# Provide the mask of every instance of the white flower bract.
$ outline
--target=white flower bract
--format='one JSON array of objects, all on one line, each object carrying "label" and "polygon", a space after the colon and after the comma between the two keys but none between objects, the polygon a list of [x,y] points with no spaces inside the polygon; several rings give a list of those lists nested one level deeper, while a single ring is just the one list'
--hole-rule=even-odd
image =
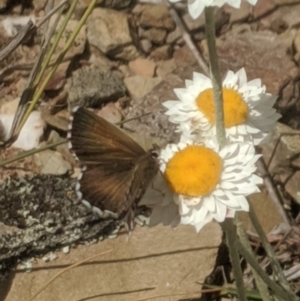
[{"label": "white flower bract", "polygon": [[[235,143],[231,143],[223,147],[221,151],[218,151],[218,145],[211,141],[204,147],[212,150],[221,158],[222,166],[219,182],[210,193],[204,195],[192,196],[177,193],[173,192],[173,201],[178,205],[181,224],[189,224],[195,227],[198,232],[206,223],[214,219],[218,222],[223,222],[226,217],[233,217],[236,211],[249,211],[249,205],[246,196],[259,191],[257,185],[262,184],[262,179],[253,173],[256,171],[255,163],[260,156],[255,154],[254,146],[250,142]],[[162,173],[166,176],[166,170],[168,169],[168,163],[175,154],[192,145],[197,145],[190,141],[185,141],[178,144],[169,144],[161,152],[160,157],[161,163],[160,168]],[[214,168],[214,166],[207,166],[207,159],[199,160],[199,167],[208,169],[209,170]],[[183,182],[189,173],[193,172],[193,166],[190,170],[186,170],[184,175],[181,178]],[[166,181],[170,183],[168,178],[166,177]]]},{"label": "white flower bract", "polygon": [[[230,142],[238,142],[249,141],[256,145],[262,144],[266,141],[275,125],[277,120],[281,117],[273,107],[277,97],[266,92],[266,87],[262,85],[260,79],[252,80],[248,82],[245,70],[243,68],[236,72],[228,71],[223,81],[223,89],[229,89],[241,98],[243,103],[246,105],[248,111],[244,121],[239,124],[226,127],[226,136]],[[186,80],[186,88],[175,89],[174,91],[179,100],[175,101],[169,100],[162,104],[168,109],[165,114],[169,116],[169,122],[177,124],[177,131],[197,141],[203,141],[210,140],[216,136],[216,126],[210,122],[205,114],[199,108],[196,102],[197,98],[202,92],[212,89],[211,79],[200,73],[193,73],[193,80]],[[237,107],[231,107],[230,110],[234,111]],[[224,104],[226,100],[224,96]],[[224,113],[226,117],[226,109]]]},{"label": "white flower bract", "polygon": [[[220,7],[227,3],[229,5],[237,9],[240,8],[241,2],[243,0],[188,0],[188,7],[189,13],[193,19],[195,19],[199,16],[200,16],[206,6],[215,6]],[[252,5],[255,5],[257,2],[257,0],[245,0]],[[180,0],[168,0],[171,2],[178,2],[182,0]]]}]

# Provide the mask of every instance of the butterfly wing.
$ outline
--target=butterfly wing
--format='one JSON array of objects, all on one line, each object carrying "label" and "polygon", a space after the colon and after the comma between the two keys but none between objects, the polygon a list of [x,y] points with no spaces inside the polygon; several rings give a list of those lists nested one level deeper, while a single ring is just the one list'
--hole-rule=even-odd
[{"label": "butterfly wing", "polygon": [[127,171],[117,172],[113,170],[107,170],[100,166],[94,165],[96,166],[90,166],[82,173],[82,177],[79,181],[80,188],[78,185],[77,187],[80,191],[79,195],[82,195],[82,199],[89,202],[93,206],[100,209],[102,211],[109,211],[118,215],[120,218],[126,210],[131,206],[130,202],[126,201],[126,196],[128,192],[128,187],[130,187],[133,176],[133,174],[131,171]]},{"label": "butterfly wing", "polygon": [[108,165],[115,164],[113,160],[131,161],[132,159],[145,154],[145,151],[132,139],[121,130],[96,114],[84,108],[79,108],[74,112],[73,119],[70,131],[70,136],[71,148],[82,164],[86,165],[93,164],[99,164]]},{"label": "butterfly wing", "polygon": [[146,152],[133,140],[119,129],[95,114],[83,108],[80,108],[74,113],[72,126],[69,137],[71,144],[71,148],[78,158],[84,167],[81,175],[79,176],[77,188],[79,197],[103,211],[107,210],[117,214],[119,218],[123,217],[133,205],[139,201],[147,186],[158,169],[157,161],[153,158],[150,152]]},{"label": "butterfly wing", "polygon": [[159,168],[156,162],[152,157],[150,153],[145,155],[135,166],[127,170],[111,169],[104,168],[100,165],[91,166],[87,166],[85,172],[84,170],[79,180],[79,186],[76,188],[80,190],[79,195],[93,206],[97,207],[103,211],[109,211],[117,214],[119,219],[124,217],[124,216],[133,205],[139,201],[152,178]]}]

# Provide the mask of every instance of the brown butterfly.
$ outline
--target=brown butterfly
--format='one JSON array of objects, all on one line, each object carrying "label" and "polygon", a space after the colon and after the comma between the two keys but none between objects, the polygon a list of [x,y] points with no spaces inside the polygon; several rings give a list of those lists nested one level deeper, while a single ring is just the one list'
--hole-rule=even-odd
[{"label": "brown butterfly", "polygon": [[134,216],[134,211],[152,178],[154,177],[158,170],[157,153],[154,149],[147,152],[132,139],[121,130],[96,114],[84,108],[75,108],[73,112],[72,123],[70,124],[68,136],[69,140],[69,146],[81,163],[82,171],[78,178],[78,182],[76,186],[77,194],[84,204],[90,207],[103,218],[110,217],[117,219],[123,219],[127,222],[127,226],[131,229]]}]

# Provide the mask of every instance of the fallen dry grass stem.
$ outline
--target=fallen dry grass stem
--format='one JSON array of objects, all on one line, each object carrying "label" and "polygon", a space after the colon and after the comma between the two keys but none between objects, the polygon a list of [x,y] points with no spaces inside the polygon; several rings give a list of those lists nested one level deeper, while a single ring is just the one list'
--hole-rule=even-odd
[{"label": "fallen dry grass stem", "polygon": [[198,297],[200,293],[211,293],[220,291],[223,289],[219,288],[218,289],[214,288],[216,289],[207,289],[199,290],[196,292],[187,292],[172,294],[167,294],[155,295],[142,298],[134,300],[137,301],[142,301],[149,300],[157,298],[170,297],[176,296],[195,295]]},{"label": "fallen dry grass stem", "polygon": [[28,300],[28,301],[32,301],[33,300],[49,285],[56,279],[61,275],[66,272],[76,267],[81,265],[86,262],[94,259],[95,258],[109,253],[112,252],[112,249],[106,251],[96,255],[83,260],[76,263],[66,268],[58,273],[54,276],[39,290],[29,299]]}]

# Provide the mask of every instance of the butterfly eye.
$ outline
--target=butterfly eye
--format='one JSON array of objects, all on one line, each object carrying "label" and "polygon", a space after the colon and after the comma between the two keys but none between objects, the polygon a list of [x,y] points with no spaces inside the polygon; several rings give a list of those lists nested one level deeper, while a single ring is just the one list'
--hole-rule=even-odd
[{"label": "butterfly eye", "polygon": [[157,159],[159,156],[159,151],[157,150],[152,150],[151,152],[151,156],[155,159]]},{"label": "butterfly eye", "polygon": [[151,151],[151,156],[155,159],[157,159],[159,157],[160,149],[158,145],[157,144],[153,144],[153,147]]}]

